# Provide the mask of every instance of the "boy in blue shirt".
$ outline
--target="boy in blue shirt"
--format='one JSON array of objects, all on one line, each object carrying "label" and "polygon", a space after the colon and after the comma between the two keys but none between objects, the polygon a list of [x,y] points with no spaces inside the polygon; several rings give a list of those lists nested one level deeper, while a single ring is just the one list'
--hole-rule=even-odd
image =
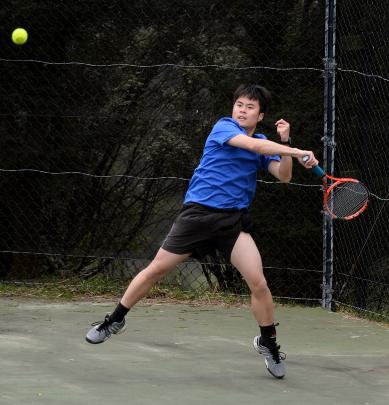
[{"label": "boy in blue shirt", "polygon": [[[95,344],[102,343],[112,335],[124,331],[126,327],[125,316],[131,307],[147,294],[154,285],[177,265],[191,256],[200,257],[215,249],[224,253],[246,281],[251,292],[251,309],[260,329],[260,334],[254,338],[253,347],[265,357],[266,368],[275,378],[283,378],[285,374],[283,361],[285,357],[279,350],[280,346],[276,343],[272,296],[264,276],[260,253],[250,233],[251,223],[248,210],[255,193],[258,169],[266,170],[281,182],[289,182],[292,176],[293,157],[297,159],[305,168],[314,167],[318,162],[312,152],[290,147],[290,124],[282,119],[276,121],[277,132],[280,137],[280,143],[269,141],[264,135],[255,133],[256,126],[263,119],[271,100],[270,93],[263,87],[251,84],[239,86],[234,95],[232,116],[220,119],[214,126],[206,141],[202,158],[191,179],[185,198],[183,207],[153,261],[133,279],[113,313],[106,316],[105,321],[96,325],[86,335],[87,342]],[[308,156],[306,161],[301,160],[304,156]]]}]

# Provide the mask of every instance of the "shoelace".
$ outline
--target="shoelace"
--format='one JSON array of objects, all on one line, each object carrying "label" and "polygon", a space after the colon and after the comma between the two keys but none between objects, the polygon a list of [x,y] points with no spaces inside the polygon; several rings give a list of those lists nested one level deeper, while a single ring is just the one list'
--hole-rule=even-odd
[{"label": "shoelace", "polygon": [[[286,359],[286,355],[284,352],[280,352],[279,350],[281,346],[280,345],[276,345],[276,347],[271,349],[269,348],[268,348],[274,360],[277,364],[281,361],[279,360],[284,360]],[[277,326],[279,326],[279,322],[275,322],[274,324],[275,328]]]},{"label": "shoelace", "polygon": [[280,345],[277,345],[275,348],[271,349],[269,348],[270,353],[271,353],[273,358],[276,363],[280,363],[281,360],[285,360],[286,359],[286,355],[284,352],[280,352],[279,349],[280,349]]},{"label": "shoelace", "polygon": [[108,318],[109,320],[109,315],[107,314],[104,320],[105,321],[98,321],[91,324],[91,326],[101,325],[95,330],[100,331],[104,330],[105,332],[110,334],[109,328],[109,323]]}]

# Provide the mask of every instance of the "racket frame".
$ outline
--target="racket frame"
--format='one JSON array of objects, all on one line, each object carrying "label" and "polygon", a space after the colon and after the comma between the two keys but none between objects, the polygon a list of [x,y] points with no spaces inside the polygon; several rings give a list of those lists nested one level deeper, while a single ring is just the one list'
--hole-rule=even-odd
[{"label": "racket frame", "polygon": [[[365,211],[369,203],[369,199],[367,199],[363,206],[357,210],[354,214],[344,217],[339,217],[334,214],[329,206],[329,202],[328,200],[331,193],[333,189],[340,185],[348,182],[357,183],[361,184],[366,190],[368,194],[367,188],[359,180],[352,178],[338,178],[325,174],[322,178],[324,191],[323,200],[324,205],[326,213],[330,215],[330,217],[334,219],[347,220],[351,220],[355,218],[360,215],[364,211]],[[328,178],[334,181],[329,187],[326,178]]]},{"label": "racket frame", "polygon": [[[341,184],[348,182],[358,183],[362,185],[366,190],[368,196],[369,196],[369,192],[365,185],[357,179],[351,178],[340,178],[334,177],[325,173],[323,169],[318,165],[317,165],[310,169],[315,174],[322,179],[323,183],[323,204],[325,209],[325,213],[334,219],[347,220],[351,220],[355,218],[365,211],[367,207],[369,202],[369,197],[366,201],[363,206],[359,209],[353,214],[345,217],[339,217],[334,214],[329,206],[328,201],[330,195],[334,188],[338,187]],[[334,182],[328,186],[327,178]],[[309,157],[305,156],[302,161],[307,161]]]}]

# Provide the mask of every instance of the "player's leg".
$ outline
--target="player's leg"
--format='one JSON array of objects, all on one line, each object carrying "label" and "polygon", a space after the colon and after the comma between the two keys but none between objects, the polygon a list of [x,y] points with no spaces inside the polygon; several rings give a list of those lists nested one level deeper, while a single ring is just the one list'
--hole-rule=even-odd
[{"label": "player's leg", "polygon": [[160,248],[153,261],[132,280],[122,298],[120,302],[124,306],[129,309],[148,293],[151,288],[177,265],[182,262],[190,256],[190,254],[182,254],[182,255],[171,253],[161,248]]},{"label": "player's leg", "polygon": [[254,338],[254,346],[257,351],[265,356],[266,367],[271,374],[277,378],[282,378],[285,374],[284,366],[282,362],[283,356],[279,352],[279,347],[276,341],[276,332],[274,322],[274,306],[272,296],[263,273],[262,260],[256,244],[249,233],[241,232],[231,252],[231,262],[241,274],[249,286],[251,293],[251,308],[254,316],[257,321],[260,328],[261,334]]},{"label": "player's leg", "polygon": [[241,232],[235,244],[231,253],[231,263],[242,275],[251,291],[251,307],[253,314],[259,325],[270,325],[274,323],[273,314],[273,308],[274,308],[272,296],[263,273],[262,262],[260,254],[255,243],[250,234]]},{"label": "player's leg", "polygon": [[108,339],[111,335],[123,332],[126,327],[125,315],[134,305],[148,293],[153,286],[177,265],[185,260],[191,254],[182,254],[182,255],[171,253],[161,248],[151,263],[136,276],[130,283],[114,312],[110,315],[106,316],[104,321],[96,324],[89,331],[86,336],[86,340],[90,343],[94,344],[101,343]]}]

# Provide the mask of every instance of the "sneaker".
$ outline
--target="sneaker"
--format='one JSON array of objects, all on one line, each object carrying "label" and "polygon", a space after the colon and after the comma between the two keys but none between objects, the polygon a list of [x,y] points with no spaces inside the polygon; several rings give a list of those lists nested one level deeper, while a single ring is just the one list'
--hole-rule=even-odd
[{"label": "sneaker", "polygon": [[280,346],[276,345],[272,348],[265,346],[261,340],[261,336],[255,336],[253,343],[254,349],[261,355],[265,356],[265,363],[266,367],[270,374],[272,374],[275,378],[282,379],[285,375],[285,370],[284,366],[283,361],[286,357],[285,353],[279,352]]},{"label": "sneaker", "polygon": [[89,330],[85,338],[88,343],[94,344],[98,344],[103,342],[109,338],[113,334],[118,334],[124,332],[126,329],[126,322],[124,318],[121,323],[116,322],[110,323],[109,320],[109,314],[107,314],[103,322],[96,322],[92,324],[93,328]]}]

